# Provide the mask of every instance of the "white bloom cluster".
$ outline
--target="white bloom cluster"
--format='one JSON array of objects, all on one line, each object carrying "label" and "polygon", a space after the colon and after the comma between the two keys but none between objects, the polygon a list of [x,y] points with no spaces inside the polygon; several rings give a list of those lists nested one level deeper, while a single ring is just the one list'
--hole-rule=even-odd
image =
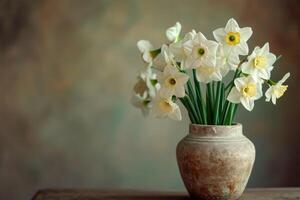
[{"label": "white bloom cluster", "polygon": [[[147,115],[151,109],[155,117],[169,117],[176,120],[181,120],[181,113],[176,101],[178,98],[182,98],[186,96],[185,85],[189,80],[189,76],[187,70],[192,69],[196,72],[195,76],[198,82],[206,84],[216,81],[223,81],[225,76],[231,71],[235,71],[236,73],[226,100],[236,104],[241,103],[249,112],[254,108],[254,101],[263,96],[262,87],[262,83],[267,83],[269,87],[265,94],[267,102],[271,100],[275,104],[277,99],[281,97],[288,87],[282,84],[288,78],[289,74],[285,75],[283,79],[277,83],[270,80],[272,70],[277,57],[269,51],[269,42],[262,47],[255,47],[252,53],[248,56],[249,50],[247,42],[253,33],[250,27],[240,28],[237,22],[231,18],[227,23],[225,27],[216,29],[213,33],[215,41],[207,39],[201,32],[197,32],[193,30],[181,37],[181,24],[178,22],[173,26],[166,30],[166,36],[167,42],[159,48],[155,48],[148,40],[141,40],[136,43],[146,65],[145,69],[139,74],[138,81],[134,87],[134,92],[132,100],[133,105],[141,109],[143,114]],[[245,56],[241,60],[240,56]]]}]

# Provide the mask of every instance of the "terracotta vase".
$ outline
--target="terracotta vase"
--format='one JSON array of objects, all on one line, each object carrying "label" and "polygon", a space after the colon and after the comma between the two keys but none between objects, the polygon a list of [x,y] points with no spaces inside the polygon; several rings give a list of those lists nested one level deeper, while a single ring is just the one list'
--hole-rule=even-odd
[{"label": "terracotta vase", "polygon": [[177,161],[182,178],[187,190],[192,198],[200,200],[234,200],[239,198],[242,194],[245,188],[252,170],[255,158],[255,148],[252,142],[242,134],[242,125],[240,124],[229,126],[205,125],[190,124],[189,134],[180,141],[177,146]]}]

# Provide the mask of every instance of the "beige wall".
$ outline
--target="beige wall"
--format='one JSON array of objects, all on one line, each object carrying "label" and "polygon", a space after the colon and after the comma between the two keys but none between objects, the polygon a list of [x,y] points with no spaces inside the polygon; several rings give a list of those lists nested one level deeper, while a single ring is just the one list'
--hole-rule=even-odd
[{"label": "beige wall", "polygon": [[175,145],[187,132],[188,121],[186,117],[182,122],[143,118],[140,112],[132,107],[129,102],[132,86],[135,82],[136,72],[143,66],[136,48],[136,40],[147,39],[158,45],[165,41],[164,30],[178,20],[182,23],[184,32],[193,28],[206,34],[208,38],[212,38],[211,30],[224,25],[230,17],[236,18],[242,26],[252,26],[254,31],[250,44],[250,49],[269,40],[272,51],[277,55],[282,54],[283,58],[278,62],[273,77],[278,80],[287,70],[292,73],[287,94],[275,107],[262,100],[255,105],[254,111],[250,113],[240,108],[236,121],[243,123],[245,134],[254,141],[257,148],[257,159],[249,186],[300,186],[300,153],[298,124],[299,116],[299,94],[296,81],[299,74],[299,1],[288,1],[230,0],[226,1],[208,0],[129,1],[71,0],[17,1],[1,0],[0,5],[0,93],[0,199],[28,199],[37,189],[47,187],[112,187],[154,189],[183,189],[175,158]]}]

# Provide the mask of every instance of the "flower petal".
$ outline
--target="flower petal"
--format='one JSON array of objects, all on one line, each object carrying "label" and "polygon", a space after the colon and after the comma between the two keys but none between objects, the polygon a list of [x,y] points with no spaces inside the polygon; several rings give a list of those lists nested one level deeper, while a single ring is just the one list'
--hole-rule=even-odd
[{"label": "flower petal", "polygon": [[240,29],[238,24],[232,17],[227,23],[225,27],[225,31],[228,32],[239,32]]},{"label": "flower petal", "polygon": [[261,53],[264,54],[268,54],[269,52],[269,43],[267,43],[269,42],[265,43],[263,47],[261,49]]},{"label": "flower petal", "polygon": [[283,78],[279,81],[278,80],[278,84],[282,84],[290,77],[290,73],[289,72],[285,74]]},{"label": "flower petal", "polygon": [[224,43],[225,41],[226,32],[225,32],[224,28],[219,28],[215,30],[214,29],[213,33],[215,40],[221,43]]},{"label": "flower petal", "polygon": [[175,90],[174,95],[177,97],[184,97],[185,95],[185,90],[184,86],[180,86],[182,87],[176,87]]},{"label": "flower petal", "polygon": [[174,93],[174,89],[172,88],[161,87],[159,91],[158,91],[160,96],[164,98],[168,98],[172,97],[172,96]]},{"label": "flower petal", "polygon": [[268,62],[268,63],[270,66],[274,64],[276,60],[276,56],[272,53],[268,53],[267,57],[266,55]]},{"label": "flower petal", "polygon": [[169,76],[167,75],[173,74],[177,72],[177,69],[174,67],[170,65],[167,65],[164,69],[164,70],[163,74]]},{"label": "flower petal", "polygon": [[177,81],[182,84],[184,84],[188,81],[189,77],[188,75],[184,73],[178,72],[175,76]]},{"label": "flower petal", "polygon": [[218,71],[216,71],[211,75],[211,79],[215,81],[221,81],[222,79],[222,75],[219,69]]},{"label": "flower petal", "polygon": [[153,45],[147,40],[140,40],[137,42],[137,46],[140,52],[143,53],[147,51],[149,51],[153,49]]},{"label": "flower petal", "polygon": [[256,96],[252,99],[255,100],[260,99],[263,95],[262,87],[262,83],[257,83],[256,86]]},{"label": "flower petal", "polygon": [[207,40],[206,39],[205,44],[209,49],[211,54],[216,54],[218,47],[219,46],[217,42],[211,40]]},{"label": "flower petal", "polygon": [[242,41],[246,42],[247,41],[248,41],[251,36],[253,32],[251,28],[252,27],[243,27],[245,28],[241,28],[240,31]]},{"label": "flower petal", "polygon": [[227,98],[227,100],[233,103],[240,103],[241,101],[241,94],[237,89],[236,87],[233,87],[230,92]]},{"label": "flower petal", "polygon": [[205,36],[203,36],[205,35],[200,32],[198,32],[195,37],[194,40],[200,43],[203,42],[205,42],[207,40]]},{"label": "flower petal", "polygon": [[271,86],[270,86],[265,93],[267,103],[268,102],[269,102],[271,98],[272,91],[273,87]]},{"label": "flower petal", "polygon": [[175,42],[177,39],[180,33],[181,29],[181,24],[178,22],[176,22],[176,24],[174,26],[167,29],[166,34],[167,37],[170,42]]},{"label": "flower petal", "polygon": [[237,67],[240,62],[239,56],[236,54],[231,53],[228,58],[227,61],[229,65],[231,70],[236,70]]},{"label": "flower petal", "polygon": [[180,109],[178,105],[174,103],[173,107],[174,105],[174,111],[173,112],[169,114],[169,117],[174,120],[179,121],[182,119],[181,113]]},{"label": "flower petal", "polygon": [[254,107],[254,100],[253,100],[249,98],[241,98],[241,102],[244,107],[249,111],[252,111]]},{"label": "flower petal", "polygon": [[195,59],[190,56],[188,57],[187,58],[184,63],[183,68],[184,69],[189,69],[195,67]]},{"label": "flower petal", "polygon": [[165,59],[163,55],[161,53],[157,55],[153,61],[153,68],[154,68],[160,71],[164,71],[164,69],[166,65]]},{"label": "flower petal", "polygon": [[234,81],[234,83],[238,91],[241,91],[246,82],[246,79],[248,78],[244,77],[239,77],[241,78],[236,78]]},{"label": "flower petal", "polygon": [[249,60],[249,61],[242,64],[241,67],[242,72],[246,74],[250,74],[252,75],[254,73],[255,69],[252,65],[252,60]]},{"label": "flower petal", "polygon": [[241,42],[240,44],[236,46],[237,52],[235,53],[239,53],[241,55],[247,55],[249,51],[249,50],[248,46],[246,42]]},{"label": "flower petal", "polygon": [[277,99],[275,95],[272,95],[271,100],[272,98],[272,102],[275,106],[276,104],[276,99]]},{"label": "flower petal", "polygon": [[198,64],[197,62],[196,66],[198,66],[202,64],[202,65],[209,66],[215,66],[216,64],[216,56],[210,55],[209,54],[205,60],[199,60],[202,61]]},{"label": "flower petal", "polygon": [[150,53],[148,52],[144,52],[142,58],[143,56],[143,60],[147,63],[152,63],[153,58],[152,57]]},{"label": "flower petal", "polygon": [[268,69],[259,70],[258,69],[257,74],[259,77],[260,78],[267,80],[269,80],[271,75],[271,70],[274,68],[272,67],[268,67]]}]

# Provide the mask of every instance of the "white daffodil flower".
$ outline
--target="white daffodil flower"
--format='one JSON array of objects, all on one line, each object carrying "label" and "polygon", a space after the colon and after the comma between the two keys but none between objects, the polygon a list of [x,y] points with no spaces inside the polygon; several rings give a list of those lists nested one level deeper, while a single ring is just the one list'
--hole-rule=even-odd
[{"label": "white daffodil flower", "polygon": [[239,55],[247,55],[249,51],[249,50],[248,46],[246,42],[248,41],[252,34],[253,33],[251,28],[250,27],[240,28],[237,22],[232,18],[227,22],[225,28],[219,28],[213,31],[214,38],[220,43],[224,46],[225,50]]},{"label": "white daffodil flower", "polygon": [[153,55],[151,53],[154,49],[153,45],[147,40],[140,40],[137,42],[137,46],[139,50],[142,54],[142,56],[143,60],[147,63],[152,64],[153,59]]},{"label": "white daffodil flower", "polygon": [[261,81],[257,81],[252,77],[250,75],[246,77],[241,77],[234,80],[235,87],[233,87],[229,94],[227,99],[231,102],[234,103],[242,103],[242,104],[248,111],[252,111],[254,107],[254,101],[262,97],[262,83]]},{"label": "white daffodil flower", "polygon": [[171,97],[174,95],[177,97],[184,97],[185,95],[185,90],[184,86],[187,81],[188,81],[189,77],[187,74],[181,72],[180,73],[176,67],[169,65],[167,65],[164,70],[158,77],[158,81],[160,84],[160,86],[159,95],[166,98]]},{"label": "white daffodil flower", "polygon": [[181,31],[181,24],[178,22],[177,21],[175,25],[171,27],[166,30],[166,35],[169,41],[172,42],[177,42],[178,39]]},{"label": "white daffodil flower", "polygon": [[252,75],[255,78],[260,78],[265,80],[269,80],[271,75],[271,71],[274,69],[273,64],[274,64],[276,60],[276,56],[273,54],[269,52],[269,43],[266,43],[262,48],[258,47],[257,46],[249,57],[248,55],[248,61],[242,64],[241,67],[242,72],[248,74]]},{"label": "white daffodil flower", "polygon": [[215,66],[216,62],[216,52],[218,47],[218,43],[214,42],[216,41],[207,40],[205,36],[200,32],[198,33],[197,33],[193,39],[184,43],[184,49],[187,55],[188,55],[185,61],[185,67],[188,68],[196,68],[202,65],[207,66]]},{"label": "white daffodil flower", "polygon": [[140,72],[137,83],[135,84],[133,89],[135,94],[140,94],[138,95],[143,96],[145,92],[152,98],[156,97],[156,93],[160,86],[159,85],[157,82],[157,75],[154,73],[153,72],[151,68],[148,68]]},{"label": "white daffodil flower", "polygon": [[151,108],[152,106],[152,102],[150,98],[148,96],[147,92],[144,92],[143,95],[137,94],[139,93],[134,93],[131,99],[131,102],[134,107],[141,109],[142,113],[144,116],[148,116]]},{"label": "white daffodil flower", "polygon": [[266,98],[266,100],[268,103],[271,99],[274,105],[276,104],[276,100],[280,98],[284,94],[288,87],[288,85],[281,85],[289,78],[290,74],[291,73],[286,73],[283,78],[274,85],[271,85],[268,89],[265,94]]},{"label": "white daffodil flower", "polygon": [[160,118],[170,117],[171,119],[176,120],[178,121],[182,119],[181,113],[180,109],[178,105],[172,101],[172,97],[167,98],[161,97],[158,94],[153,103],[153,112],[152,112],[155,117]]},{"label": "white daffodil flower", "polygon": [[176,64],[175,57],[171,51],[170,50],[169,46],[168,46],[165,44],[163,44],[161,48],[161,50],[160,54],[156,56],[156,57],[153,61],[153,67],[158,70],[160,71],[164,71],[164,69],[167,65],[171,65],[175,66]]},{"label": "white daffodil flower", "polygon": [[181,67],[182,69],[186,69],[186,67],[185,60],[187,59],[189,52],[186,51],[184,45],[185,47],[185,43],[189,42],[194,39],[194,38],[196,35],[197,34],[195,30],[192,30],[192,31],[186,34],[183,39],[177,42],[170,44],[169,48],[172,53],[175,57],[175,61],[179,62],[181,63]]},{"label": "white daffodil flower", "polygon": [[230,53],[229,51],[225,51],[223,45],[219,45],[217,52],[217,62],[216,66],[220,67],[220,72],[221,70],[222,77],[226,76],[229,71],[232,70],[236,70],[238,65],[240,62],[239,56],[236,54]]},{"label": "white daffodil flower", "polygon": [[196,77],[198,81],[206,84],[212,81],[221,81],[222,79],[222,77],[221,68],[216,66],[212,66],[200,65],[200,66],[196,68]]}]

